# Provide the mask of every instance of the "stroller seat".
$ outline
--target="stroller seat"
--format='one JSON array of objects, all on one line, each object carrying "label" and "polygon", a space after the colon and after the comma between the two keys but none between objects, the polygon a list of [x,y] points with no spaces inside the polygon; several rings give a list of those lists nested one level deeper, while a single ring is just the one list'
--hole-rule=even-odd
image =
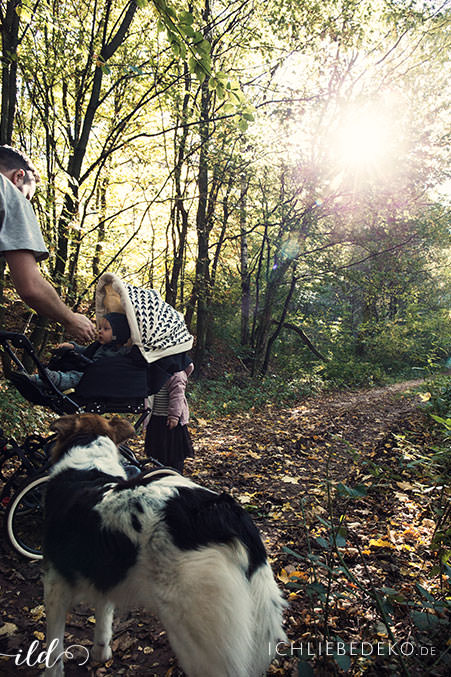
[{"label": "stroller seat", "polygon": [[[191,361],[186,352],[192,347],[193,339],[187,329],[182,315],[164,301],[155,290],[137,288],[122,282],[119,277],[107,272],[99,280],[96,291],[96,313],[98,321],[109,312],[124,312],[130,325],[132,346],[128,354],[115,356],[92,362],[88,360],[79,383],[73,391],[61,392],[50,380],[43,365],[30,342],[23,334],[0,330],[0,345],[17,368],[6,371],[5,376],[29,402],[49,408],[60,415],[86,412],[99,413],[135,413],[143,410],[145,398],[159,391],[172,374],[186,368]],[[14,350],[19,348],[28,354],[37,370],[43,385],[34,382]],[[67,370],[75,368],[69,362]]]}]

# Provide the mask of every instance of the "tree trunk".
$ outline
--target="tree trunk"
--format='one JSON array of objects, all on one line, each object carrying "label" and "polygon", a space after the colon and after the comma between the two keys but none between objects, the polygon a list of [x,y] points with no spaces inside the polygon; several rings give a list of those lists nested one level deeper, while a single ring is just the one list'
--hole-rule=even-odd
[{"label": "tree trunk", "polygon": [[[81,172],[96,112],[100,104],[100,100],[103,72],[101,65],[97,65],[94,72],[89,101],[83,119],[75,121],[74,126],[80,132],[74,136],[72,153],[69,159],[67,172],[69,179],[69,186],[64,198],[64,202],[57,229],[58,237],[55,268],[54,272],[56,284],[59,291],[64,283],[64,278],[68,256],[70,224],[77,216],[79,187]],[[99,59],[102,63],[106,63],[121,45],[125,38],[137,8],[136,1],[131,1],[115,33],[107,43],[103,45],[100,52]]]},{"label": "tree trunk", "polygon": [[[2,15],[0,28],[2,40],[1,104],[0,127],[0,145],[11,144],[16,105],[17,83],[17,53],[19,26],[20,20],[17,10],[22,0],[11,0],[7,2],[4,15]],[[5,261],[1,258],[0,267],[0,326],[4,326],[4,307]]]},{"label": "tree trunk", "polygon": [[240,256],[241,296],[241,346],[249,346],[250,297],[250,278],[248,254],[247,225],[246,197],[248,188],[244,172],[241,177],[240,204]]},{"label": "tree trunk", "polygon": [[188,105],[190,97],[190,91],[191,79],[187,64],[184,64],[184,72],[185,94],[182,106],[182,134],[178,145],[176,166],[174,172],[175,194],[175,204],[171,214],[174,246],[173,244],[173,262],[171,274],[166,274],[166,301],[172,305],[176,305],[178,286],[183,267],[189,222],[188,217],[188,213],[185,207],[183,198],[181,182],[181,174],[185,158],[186,146],[189,128],[187,124],[188,116]]},{"label": "tree trunk", "polygon": [[98,277],[100,273],[100,255],[102,250],[103,242],[105,235],[105,221],[107,210],[107,203],[106,196],[109,183],[109,174],[107,172],[97,186],[97,207],[99,214],[99,221],[96,233],[97,240],[92,265],[92,270],[94,278]]},{"label": "tree trunk", "polygon": [[21,0],[9,0],[6,5],[4,14],[1,18],[2,52],[2,87],[1,100],[2,104],[0,122],[0,145],[11,144],[16,105],[17,83],[17,53],[20,18],[17,11],[21,4]]},{"label": "tree trunk", "polygon": [[208,248],[209,242],[209,233],[207,221],[208,170],[208,148],[209,130],[208,117],[210,101],[210,93],[207,80],[202,86],[201,121],[200,128],[201,146],[199,160],[198,185],[199,193],[199,199],[196,220],[196,224],[198,243],[198,252],[196,266],[196,282],[195,280],[197,302],[196,343],[195,359],[197,365],[201,366],[205,358],[208,328],[209,268]]},{"label": "tree trunk", "polygon": [[286,316],[288,312],[289,305],[295,289],[297,279],[296,276],[296,264],[293,270],[291,283],[289,291],[286,297],[280,319],[276,322],[277,326],[276,329],[269,338],[266,347],[265,354],[260,371],[260,375],[265,375],[267,372],[274,343],[278,337],[285,321]]},{"label": "tree trunk", "polygon": [[274,309],[276,305],[278,293],[286,272],[292,264],[292,260],[286,259],[271,270],[265,293],[264,305],[259,317],[256,332],[256,337],[254,361],[252,372],[254,374],[260,371],[265,358]]}]

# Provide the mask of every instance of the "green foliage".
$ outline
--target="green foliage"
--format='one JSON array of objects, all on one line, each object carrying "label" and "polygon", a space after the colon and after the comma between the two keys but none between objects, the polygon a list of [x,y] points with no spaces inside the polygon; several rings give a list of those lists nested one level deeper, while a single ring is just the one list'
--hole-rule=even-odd
[{"label": "green foliage", "polygon": [[451,334],[448,313],[444,310],[433,311],[412,305],[394,319],[384,319],[384,321],[363,323],[359,328],[359,339],[366,354],[371,355],[371,360],[387,371],[398,373],[409,367],[424,367],[444,359],[451,350]]},{"label": "green foliage", "polygon": [[54,415],[43,408],[31,404],[22,397],[13,386],[9,384],[0,377],[0,408],[1,414],[0,427],[6,437],[10,436],[16,438],[19,442],[28,434],[33,432],[40,433],[47,430],[49,421]]},{"label": "green foliage", "polygon": [[[305,552],[297,552],[287,547],[282,548],[293,560],[302,563],[304,567],[297,564],[296,569],[306,568],[308,576],[303,571],[291,573],[286,584],[291,593],[300,594],[310,606],[318,620],[318,635],[315,642],[329,641],[331,649],[335,644],[343,649],[339,652],[330,652],[328,656],[335,662],[337,667],[346,672],[351,668],[351,655],[346,641],[334,632],[335,623],[331,620],[335,610],[343,600],[368,609],[372,607],[375,618],[373,626],[377,633],[379,643],[381,636],[386,636],[388,641],[385,647],[388,656],[388,642],[396,646],[402,640],[394,635],[397,615],[402,608],[412,627],[411,642],[424,645],[440,645],[447,635],[447,629],[451,612],[451,599],[443,594],[432,594],[417,582],[415,586],[416,596],[407,596],[403,591],[381,585],[371,570],[359,544],[359,535],[351,532],[345,526],[347,510],[353,501],[363,501],[371,487],[362,486],[350,487],[340,483],[335,487],[329,482],[327,518],[318,518],[319,526],[325,534],[317,537],[318,525],[314,528],[308,526],[305,519],[304,500],[301,499],[304,527],[307,534],[307,548]],[[410,675],[403,652],[394,652],[393,658],[400,673]],[[346,561],[346,550],[349,546],[359,554],[359,565],[350,567]],[[448,663],[446,650],[435,660],[434,667],[444,668]],[[299,674],[313,674],[312,664],[301,660]],[[451,567],[444,563],[443,571],[449,584],[451,580]],[[335,519],[334,512],[341,514],[339,520]]]},{"label": "green foliage", "polygon": [[339,356],[335,356],[324,365],[323,377],[326,383],[335,388],[350,387],[369,387],[385,383],[389,380],[382,367],[373,362],[360,360],[350,356],[343,356],[343,359]]},{"label": "green foliage", "polygon": [[447,419],[451,418],[451,380],[450,375],[440,375],[428,381],[424,387],[428,389],[429,398],[422,406],[423,409],[429,413],[436,416]]},{"label": "green foliage", "polygon": [[249,121],[253,121],[254,108],[247,100],[241,89],[240,84],[227,73],[220,71],[215,72],[212,68],[212,47],[208,37],[194,27],[196,23],[194,13],[186,11],[177,12],[172,5],[163,0],[152,0],[159,16],[158,31],[166,31],[169,44],[175,57],[185,60],[188,64],[189,72],[195,76],[201,84],[208,80],[208,88],[215,93],[219,101],[225,100],[224,112],[233,115],[233,120],[241,131],[245,133]]},{"label": "green foliage", "polygon": [[238,376],[228,373],[221,379],[210,380],[202,379],[190,385],[189,392],[190,407],[195,416],[202,416],[213,417],[261,407],[267,404],[274,403],[287,406],[319,391],[321,387],[321,380],[313,376],[293,378],[287,381],[283,377],[271,376],[260,378],[251,378],[247,376]]}]

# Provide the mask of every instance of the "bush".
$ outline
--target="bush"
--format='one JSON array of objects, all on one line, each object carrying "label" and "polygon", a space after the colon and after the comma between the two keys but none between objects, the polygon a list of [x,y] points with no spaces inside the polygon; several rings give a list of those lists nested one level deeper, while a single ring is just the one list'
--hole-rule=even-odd
[{"label": "bush", "polygon": [[190,386],[188,395],[193,415],[210,417],[238,412],[260,407],[272,402],[288,405],[318,392],[322,387],[322,380],[316,376],[305,376],[288,380],[276,375],[252,378],[248,376],[227,373],[222,379],[215,379],[194,381]]},{"label": "bush", "polygon": [[36,432],[42,433],[47,430],[50,419],[55,416],[43,408],[31,404],[18,393],[15,388],[2,378],[0,378],[0,426],[7,437],[13,437],[21,441],[28,434]]},{"label": "bush", "polygon": [[451,418],[451,380],[449,376],[442,375],[434,378],[434,379],[427,382],[427,386],[430,397],[428,401],[424,405],[424,409],[443,418]]},{"label": "bush", "polygon": [[324,379],[331,385],[336,388],[347,387],[368,387],[385,383],[389,379],[380,366],[371,362],[361,361],[354,359],[333,357],[325,366],[323,373]]},{"label": "bush", "polygon": [[366,355],[371,357],[372,362],[378,365],[388,373],[398,374],[408,368],[419,367],[429,368],[432,363],[438,363],[444,360],[449,353],[451,341],[448,314],[444,311],[437,311],[433,313],[429,313],[412,304],[402,319],[386,320],[382,322],[371,322],[361,325],[359,330],[360,340],[364,347]]}]

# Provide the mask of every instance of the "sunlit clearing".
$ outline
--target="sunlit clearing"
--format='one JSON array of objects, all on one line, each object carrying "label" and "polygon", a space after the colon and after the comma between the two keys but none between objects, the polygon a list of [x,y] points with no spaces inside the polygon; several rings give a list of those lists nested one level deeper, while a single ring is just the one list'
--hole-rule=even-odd
[{"label": "sunlit clearing", "polygon": [[362,111],[347,118],[337,131],[333,151],[337,162],[342,168],[361,169],[380,166],[391,152],[390,143],[388,121],[375,113]]}]

